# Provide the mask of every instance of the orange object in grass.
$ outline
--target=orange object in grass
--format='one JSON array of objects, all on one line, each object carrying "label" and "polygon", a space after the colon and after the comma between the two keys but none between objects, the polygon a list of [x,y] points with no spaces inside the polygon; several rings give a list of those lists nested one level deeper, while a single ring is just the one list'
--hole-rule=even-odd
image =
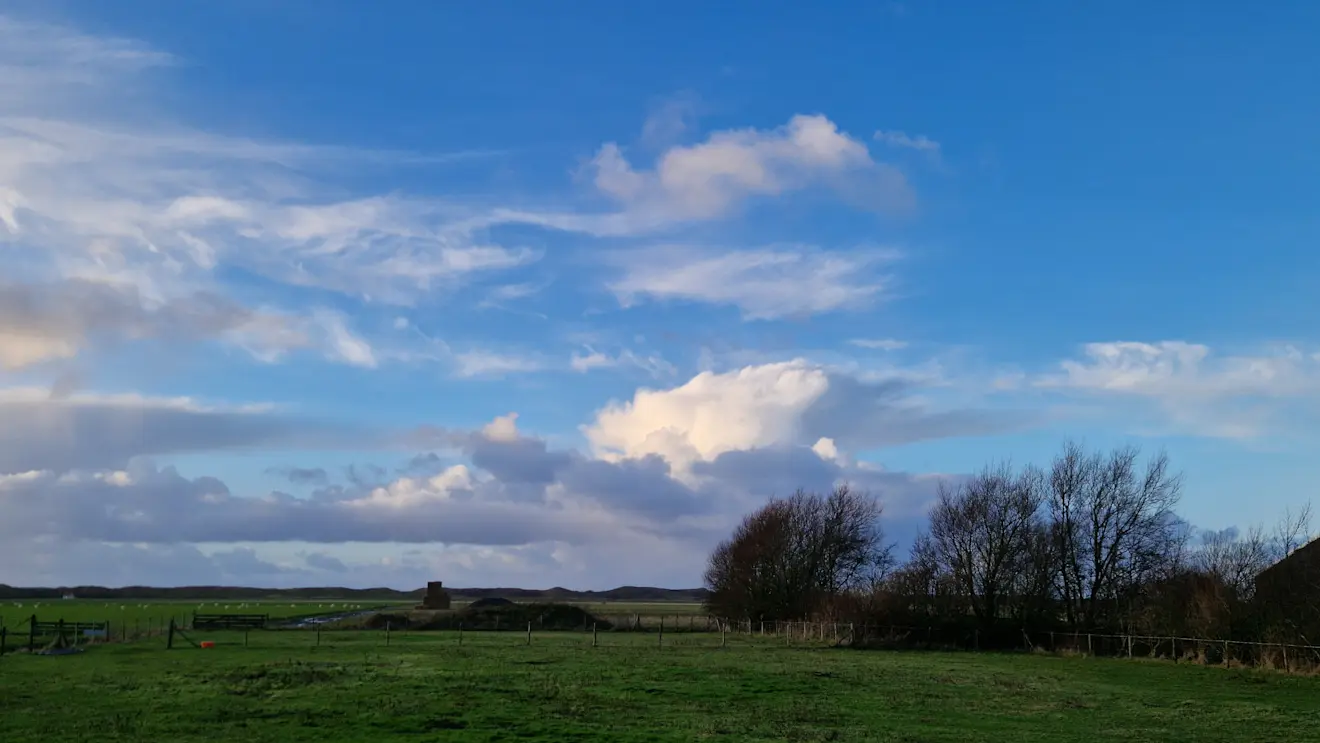
[{"label": "orange object in grass", "polygon": [[216,644],[212,641],[203,641],[199,644],[201,648],[213,648]]}]

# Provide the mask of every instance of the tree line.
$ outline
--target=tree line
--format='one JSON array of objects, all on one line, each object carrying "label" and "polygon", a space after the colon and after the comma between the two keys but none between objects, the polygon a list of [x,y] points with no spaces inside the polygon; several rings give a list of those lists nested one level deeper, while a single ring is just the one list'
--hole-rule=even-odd
[{"label": "tree line", "polygon": [[1059,630],[1320,644],[1320,579],[1315,571],[1289,571],[1286,579],[1259,586],[1258,575],[1307,543],[1311,508],[1285,514],[1273,530],[1198,532],[1176,514],[1184,480],[1162,452],[1143,460],[1137,446],[1095,452],[1068,442],[1047,467],[995,464],[967,478],[940,485],[925,528],[903,561],[884,537],[882,505],[874,496],[842,485],[827,493],[800,492],[772,501],[748,517],[711,554],[705,576],[708,611],[727,619],[760,621],[827,620],[910,626],[970,626],[990,637]]}]

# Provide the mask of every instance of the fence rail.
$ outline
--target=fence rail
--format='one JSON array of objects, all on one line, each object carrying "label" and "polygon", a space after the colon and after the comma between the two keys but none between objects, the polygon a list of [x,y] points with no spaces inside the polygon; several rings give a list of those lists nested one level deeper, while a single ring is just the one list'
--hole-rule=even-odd
[{"label": "fence rail", "polygon": [[194,613],[192,616],[191,627],[200,630],[236,630],[263,629],[268,625],[270,618],[268,614],[206,614]]},{"label": "fence rail", "polygon": [[[589,634],[594,647],[599,633],[654,633],[660,646],[665,646],[665,636],[702,635],[718,638],[718,647],[726,647],[730,638],[762,638],[792,646],[798,644],[929,649],[1036,651],[1097,657],[1154,658],[1211,665],[1268,667],[1290,672],[1320,669],[1320,645],[1152,635],[1141,633],[1122,634],[1070,631],[983,630],[973,627],[927,626],[788,621],[729,621],[707,616],[629,614],[597,617],[603,622],[571,628],[540,627],[536,622],[481,628],[466,628],[467,632],[515,634],[532,643],[533,633],[569,634],[576,632]],[[10,627],[0,623],[0,655],[23,647],[33,651],[41,639],[58,636],[78,643],[123,642],[153,638],[172,638],[173,632],[242,631],[245,646],[250,633],[308,633],[319,646],[323,632],[329,637],[350,633],[373,633],[372,628],[315,626],[306,627],[272,626],[267,615],[195,615],[166,620],[132,623],[43,621],[31,616]],[[387,623],[377,629],[386,645],[390,644],[392,635],[434,634],[426,629],[412,630]],[[461,643],[464,629],[459,622],[456,640]]]}]

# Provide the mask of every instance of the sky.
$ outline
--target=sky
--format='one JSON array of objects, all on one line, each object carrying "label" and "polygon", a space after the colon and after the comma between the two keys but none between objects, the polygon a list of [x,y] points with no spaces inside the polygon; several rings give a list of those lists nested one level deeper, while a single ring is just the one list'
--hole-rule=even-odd
[{"label": "sky", "polygon": [[11,0],[0,5],[0,579],[15,585],[424,585],[607,588],[619,585],[699,586],[709,549],[767,498],[845,483],[877,495],[900,555],[918,532],[938,487],[993,462],[1047,464],[1065,440],[1166,452],[1185,478],[1180,514],[1200,530],[1267,524],[1318,495],[1320,429],[1320,148],[1320,69],[1313,62],[1320,7],[1312,3],[1005,3],[516,3]]}]

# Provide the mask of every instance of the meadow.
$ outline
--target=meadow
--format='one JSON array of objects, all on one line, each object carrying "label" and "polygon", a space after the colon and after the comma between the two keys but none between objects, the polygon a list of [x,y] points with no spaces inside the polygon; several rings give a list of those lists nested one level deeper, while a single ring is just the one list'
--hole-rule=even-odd
[{"label": "meadow", "polygon": [[325,632],[251,632],[247,648],[242,633],[191,633],[217,647],[164,649],[163,639],[91,647],[79,654],[57,657],[17,654],[0,657],[0,739],[9,743],[99,740],[366,741],[836,741],[1297,741],[1320,740],[1320,678],[1156,661],[1018,654],[867,651],[749,637],[700,633],[664,635],[602,632],[594,648],[591,632],[536,633],[529,644],[521,632]]}]

